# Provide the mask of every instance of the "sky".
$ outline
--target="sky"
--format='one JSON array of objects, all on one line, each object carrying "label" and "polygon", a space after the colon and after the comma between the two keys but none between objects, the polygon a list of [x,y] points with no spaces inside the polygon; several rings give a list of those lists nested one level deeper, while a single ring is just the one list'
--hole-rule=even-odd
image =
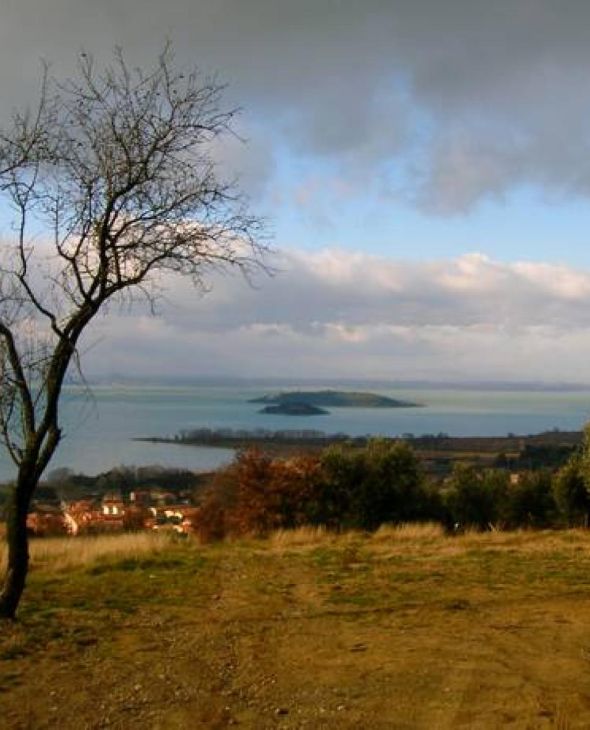
[{"label": "sky", "polygon": [[34,98],[42,58],[59,78],[71,75],[82,50],[104,63],[120,45],[132,65],[151,64],[166,41],[172,42],[179,67],[196,66],[226,83],[226,104],[242,108],[236,127],[242,140],[229,140],[214,152],[224,173],[237,176],[253,210],[267,219],[276,251],[273,277],[260,276],[253,287],[237,276],[216,277],[203,297],[183,281],[169,281],[156,318],[141,309],[111,313],[95,324],[82,343],[87,374],[287,376],[292,377],[590,382],[590,62],[589,45],[590,3],[571,0],[297,0],[4,0],[0,12],[0,119]]}]

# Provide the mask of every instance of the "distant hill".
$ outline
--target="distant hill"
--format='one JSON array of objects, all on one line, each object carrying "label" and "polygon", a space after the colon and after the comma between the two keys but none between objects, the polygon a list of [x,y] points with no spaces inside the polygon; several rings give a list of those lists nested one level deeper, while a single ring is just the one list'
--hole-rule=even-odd
[{"label": "distant hill", "polygon": [[299,416],[326,415],[329,412],[321,408],[308,402],[281,402],[275,405],[267,405],[259,411],[260,413],[286,415]]},{"label": "distant hill", "polygon": [[419,407],[421,404],[398,400],[372,393],[364,392],[327,390],[317,391],[287,391],[274,394],[267,394],[261,397],[250,400],[249,402],[279,405],[284,406],[289,405],[304,404],[319,407],[347,407],[370,408],[394,408]]}]

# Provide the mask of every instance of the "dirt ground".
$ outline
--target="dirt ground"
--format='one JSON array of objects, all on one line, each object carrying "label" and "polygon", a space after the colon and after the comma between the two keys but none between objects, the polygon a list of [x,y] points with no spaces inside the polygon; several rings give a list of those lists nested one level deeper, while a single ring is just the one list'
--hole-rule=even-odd
[{"label": "dirt ground", "polygon": [[447,537],[356,536],[301,544],[284,542],[230,544],[216,547],[179,546],[143,559],[109,561],[57,571],[46,568],[34,571],[19,624],[0,629],[0,725],[7,729],[35,728],[151,728],[399,728],[590,728],[590,536],[582,532]]}]

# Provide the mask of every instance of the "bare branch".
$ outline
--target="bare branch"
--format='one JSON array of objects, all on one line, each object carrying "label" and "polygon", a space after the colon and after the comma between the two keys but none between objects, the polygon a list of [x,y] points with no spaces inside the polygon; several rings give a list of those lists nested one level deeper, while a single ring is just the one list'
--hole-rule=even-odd
[{"label": "bare branch", "polygon": [[222,179],[216,166],[211,143],[231,133],[236,110],[223,108],[224,86],[194,70],[186,74],[176,70],[172,50],[168,44],[151,70],[131,70],[119,48],[110,67],[100,70],[88,54],[80,55],[77,76],[64,82],[54,81],[44,67],[40,96],[34,112],[16,113],[10,129],[0,133],[0,191],[15,212],[11,236],[7,231],[0,248],[0,438],[18,467],[14,506],[15,522],[8,528],[14,549],[9,552],[9,579],[0,597],[0,615],[14,609],[24,585],[22,565],[26,565],[26,509],[37,483],[60,442],[59,405],[64,382],[70,368],[80,368],[78,340],[94,318],[112,302],[132,301],[137,293],[153,304],[159,276],[166,270],[189,276],[197,289],[206,290],[211,272],[233,269],[249,278],[257,271],[268,271],[264,258],[267,251],[262,221],[248,211],[247,202],[233,183]]},{"label": "bare branch", "polygon": [[[129,69],[121,50],[117,48],[112,66],[100,71],[89,54],[80,54],[77,77],[59,83],[44,70],[42,88],[35,114],[15,114],[12,129],[0,134],[0,185],[16,212],[16,233],[12,250],[14,254],[1,275],[12,284],[12,298],[0,299],[0,319],[10,373],[1,383],[17,397],[8,400],[0,422],[7,429],[1,439],[18,455],[9,436],[16,408],[22,416],[25,452],[29,447],[39,470],[44,467],[59,440],[58,407],[62,384],[72,362],[79,365],[76,347],[81,333],[109,301],[122,301],[137,292],[152,301],[158,274],[167,270],[190,276],[197,287],[206,291],[208,273],[233,267],[249,278],[258,270],[266,270],[263,223],[247,211],[247,203],[232,182],[220,179],[212,156],[211,141],[231,132],[236,110],[222,108],[223,84],[196,71],[183,73],[175,69],[172,48],[166,46],[151,71]],[[21,320],[43,332],[39,348],[18,348],[18,331],[2,313],[19,303]],[[38,230],[47,230],[47,241],[37,242]]]}]

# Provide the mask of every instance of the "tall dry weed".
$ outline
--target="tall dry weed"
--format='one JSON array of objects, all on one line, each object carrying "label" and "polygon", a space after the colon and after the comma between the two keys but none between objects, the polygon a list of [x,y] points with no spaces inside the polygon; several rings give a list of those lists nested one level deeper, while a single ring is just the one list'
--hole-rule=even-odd
[{"label": "tall dry weed", "polygon": [[391,524],[385,524],[378,528],[371,536],[371,540],[377,542],[414,542],[438,540],[445,537],[445,532],[443,528],[439,523],[431,522],[424,523],[405,523],[393,525]]},{"label": "tall dry weed", "polygon": [[323,526],[303,526],[295,529],[280,529],[271,534],[269,541],[272,548],[282,549],[310,545],[315,545],[333,541],[335,537],[334,533],[330,532]]},{"label": "tall dry weed", "polygon": [[[122,534],[55,538],[38,538],[30,540],[31,569],[40,568],[54,570],[60,570],[94,564],[97,560],[108,558],[132,558],[162,551],[170,545],[170,535],[147,532],[121,533]],[[6,561],[6,544],[0,544],[0,566],[4,568]]]}]

